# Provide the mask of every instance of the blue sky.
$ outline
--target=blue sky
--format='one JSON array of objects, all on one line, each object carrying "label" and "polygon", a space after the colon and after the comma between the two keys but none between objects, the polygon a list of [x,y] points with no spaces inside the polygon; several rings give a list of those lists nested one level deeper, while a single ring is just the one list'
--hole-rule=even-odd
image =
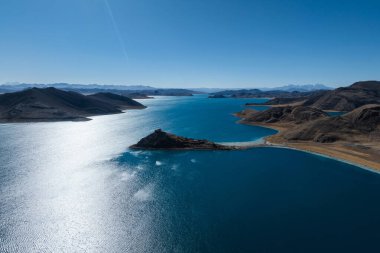
[{"label": "blue sky", "polygon": [[39,83],[66,82],[75,83],[124,84],[128,85],[141,84],[161,87],[260,87],[293,84],[320,83],[331,85],[346,85],[359,80],[380,79],[380,0],[359,0],[355,1],[345,0],[197,0],[107,0],[65,0],[13,0],[0,2],[0,83],[17,81]]}]

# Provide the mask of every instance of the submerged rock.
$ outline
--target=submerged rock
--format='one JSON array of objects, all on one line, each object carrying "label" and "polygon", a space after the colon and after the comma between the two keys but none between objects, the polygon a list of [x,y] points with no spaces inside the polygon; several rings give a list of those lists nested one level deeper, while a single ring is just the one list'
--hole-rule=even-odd
[{"label": "submerged rock", "polygon": [[178,150],[182,149],[193,150],[234,150],[239,149],[239,147],[233,146],[227,146],[218,144],[205,140],[199,140],[178,136],[165,132],[160,129],[157,129],[151,134],[141,139],[138,143],[131,146],[130,148],[135,149],[173,149]]}]

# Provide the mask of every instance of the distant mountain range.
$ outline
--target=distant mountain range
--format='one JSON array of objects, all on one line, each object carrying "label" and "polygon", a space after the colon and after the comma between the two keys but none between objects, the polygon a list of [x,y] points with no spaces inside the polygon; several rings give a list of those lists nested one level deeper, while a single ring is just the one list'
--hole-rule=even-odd
[{"label": "distant mountain range", "polygon": [[[86,93],[105,92],[112,91],[132,91],[134,92],[145,91],[151,95],[153,95],[152,91],[156,90],[160,90],[160,93],[165,90],[172,90],[192,91],[192,93],[214,93],[229,90],[244,90],[240,88],[233,89],[235,88],[228,89],[224,88],[206,88],[174,89],[166,89],[143,85],[111,85],[89,84],[80,84],[58,83],[44,84],[34,83],[7,83],[0,85],[0,92],[3,93],[9,92],[20,91],[29,88],[44,88],[53,87],[58,89],[81,92]],[[284,91],[291,92],[296,91],[301,92],[305,92],[317,90],[331,90],[332,88],[322,84],[318,84],[296,85],[291,84],[289,85],[272,88],[259,88],[259,90],[264,91]]]},{"label": "distant mountain range", "polygon": [[323,92],[319,90],[311,91],[295,91],[273,90],[268,90],[264,91],[259,89],[244,89],[242,90],[226,90],[210,94],[209,98],[269,98],[298,98],[310,96],[312,94],[321,92]]},{"label": "distant mountain range", "polygon": [[290,84],[288,85],[283,86],[268,88],[263,87],[259,88],[191,88],[191,90],[196,91],[198,91],[204,93],[216,93],[225,91],[229,90],[229,91],[250,90],[271,91],[276,91],[297,92],[307,92],[319,90],[330,90],[335,89],[322,84],[312,84],[298,85]]},{"label": "distant mountain range", "polygon": [[301,92],[305,92],[319,90],[331,90],[334,88],[321,84],[312,84],[298,85],[291,84],[287,85],[278,87],[270,88],[260,88],[260,90],[265,91],[276,90],[292,92],[295,91]]},{"label": "distant mountain range", "polygon": [[132,85],[128,86],[124,85],[109,85],[87,84],[72,84],[64,83],[42,84],[13,83],[12,83],[0,85],[0,93],[7,93],[20,91],[32,88],[37,88],[42,89],[50,87],[66,91],[71,91],[78,92],[84,94],[90,94],[103,92],[104,93],[112,93],[138,99],[144,98],[148,98],[150,96],[191,96],[198,93],[204,93],[202,92],[185,89],[178,89],[168,88],[164,89],[160,88],[155,88],[150,86],[136,85]]},{"label": "distant mountain range", "polygon": [[0,92],[7,92],[18,91],[33,87],[38,88],[44,88],[53,87],[58,89],[69,90],[152,90],[156,88],[150,86],[138,85],[110,85],[88,84],[75,84],[63,83],[41,84],[18,83],[8,83],[0,85]]},{"label": "distant mountain range", "polygon": [[219,91],[211,93],[210,98],[221,98],[225,97],[238,98],[250,98],[269,97],[282,98],[287,97],[285,98],[292,97],[292,98],[299,97],[303,97],[311,95],[313,93],[324,91],[332,90],[333,88],[326,86],[322,84],[318,84],[296,85],[291,84],[284,86],[269,88],[265,88],[243,89],[232,89]]},{"label": "distant mountain range", "polygon": [[225,89],[221,88],[191,88],[191,90],[202,93],[213,93],[223,91],[227,89],[223,88]]}]

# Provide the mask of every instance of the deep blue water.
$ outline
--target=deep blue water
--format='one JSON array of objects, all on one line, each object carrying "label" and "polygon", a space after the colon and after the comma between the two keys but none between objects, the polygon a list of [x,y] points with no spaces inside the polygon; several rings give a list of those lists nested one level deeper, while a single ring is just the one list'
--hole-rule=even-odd
[{"label": "deep blue water", "polygon": [[239,125],[231,114],[244,108],[247,99],[208,99],[203,96],[186,98],[162,98],[142,101],[150,107],[145,110],[129,111],[124,114],[96,117],[90,122],[73,122],[0,125],[0,252],[292,252],[380,252],[380,175],[345,163],[298,151],[274,148],[261,148],[239,151],[129,151],[128,146],[158,127],[180,134],[223,142],[252,141],[274,132],[268,129]]}]

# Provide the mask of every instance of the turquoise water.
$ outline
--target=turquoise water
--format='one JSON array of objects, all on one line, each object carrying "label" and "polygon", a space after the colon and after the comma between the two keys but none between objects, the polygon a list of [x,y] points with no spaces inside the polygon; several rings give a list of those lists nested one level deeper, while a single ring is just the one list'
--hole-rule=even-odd
[{"label": "turquoise water", "polygon": [[243,108],[245,103],[255,101],[244,99],[208,99],[203,96],[186,98],[161,98],[143,101],[150,107],[145,110],[129,111],[124,114],[96,117],[90,122],[73,122],[0,125],[0,252],[364,252],[378,252],[380,235],[380,179],[379,175],[345,163],[298,151],[274,148],[259,148],[241,151],[129,151],[128,146],[158,127],[180,134],[223,142],[252,141],[274,132],[268,129],[239,125],[231,114]]},{"label": "turquoise water", "polygon": [[270,106],[247,106],[248,109],[253,109],[257,111],[264,111],[270,108]]},{"label": "turquoise water", "polygon": [[338,111],[334,111],[332,112],[327,112],[327,113],[329,116],[334,117],[340,116],[348,112]]},{"label": "turquoise water", "polygon": [[264,102],[269,99],[209,99],[203,95],[198,95],[195,97],[160,98],[159,100],[149,100],[143,101],[151,108],[150,114],[154,121],[159,121],[159,127],[165,130],[176,134],[194,138],[205,138],[214,141],[221,142],[254,141],[261,137],[277,133],[274,130],[260,127],[255,127],[237,124],[238,118],[231,116],[235,113],[244,110],[246,102]]}]

